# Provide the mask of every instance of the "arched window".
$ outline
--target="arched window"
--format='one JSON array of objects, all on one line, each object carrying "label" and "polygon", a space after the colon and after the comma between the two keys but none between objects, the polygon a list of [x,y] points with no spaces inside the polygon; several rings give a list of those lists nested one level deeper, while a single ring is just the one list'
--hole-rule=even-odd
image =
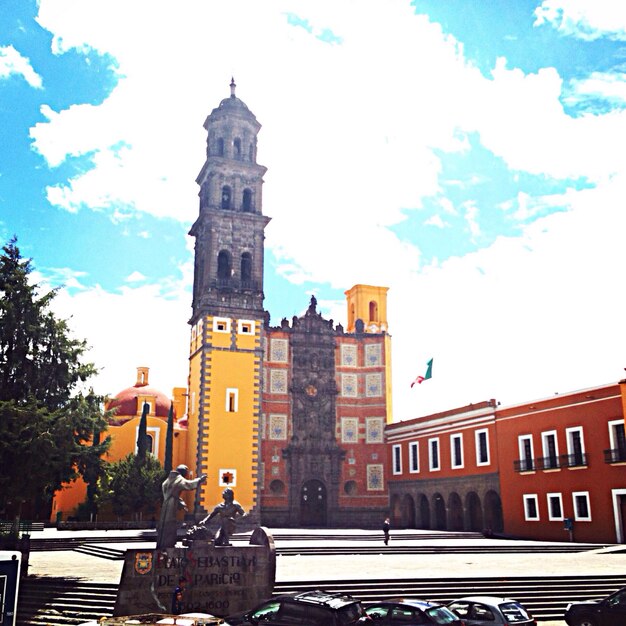
[{"label": "arched window", "polygon": [[377,302],[374,301],[370,301],[369,306],[369,321],[378,321],[378,307]]},{"label": "arched window", "polygon": [[240,160],[241,158],[241,141],[239,138],[235,138],[233,142],[233,155],[235,159]]},{"label": "arched window", "polygon": [[241,278],[242,284],[249,283],[252,279],[252,255],[248,252],[244,252],[241,256],[241,269],[240,267],[241,274]]},{"label": "arched window", "polygon": [[231,209],[231,196],[232,194],[230,186],[223,186],[222,188],[221,209]]},{"label": "arched window", "polygon": [[249,146],[249,160],[253,162],[254,160],[254,145],[252,142]]},{"label": "arched window", "polygon": [[229,252],[225,250],[221,250],[218,255],[218,264],[217,271],[218,279],[227,279],[231,278],[232,273],[231,268],[231,256]]},{"label": "arched window", "polygon": [[219,138],[217,142],[217,155],[220,156],[224,156],[224,142],[223,138]]},{"label": "arched window", "polygon": [[248,189],[244,189],[243,193],[242,210],[245,212],[252,212],[252,190]]}]

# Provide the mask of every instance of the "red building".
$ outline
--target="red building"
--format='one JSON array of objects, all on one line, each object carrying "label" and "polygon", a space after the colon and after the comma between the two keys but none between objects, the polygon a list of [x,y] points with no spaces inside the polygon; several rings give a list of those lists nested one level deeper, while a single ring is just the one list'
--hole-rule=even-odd
[{"label": "red building", "polygon": [[390,504],[394,522],[401,526],[447,530],[483,530],[531,539],[611,543],[626,543],[626,440],[623,432],[626,401],[626,381],[570,393],[503,408],[493,400],[391,425],[387,429]]},{"label": "red building", "polygon": [[624,542],[626,537],[626,448],[624,436],[624,414],[620,385],[614,384],[565,394],[497,410],[497,435],[500,454],[500,481],[506,534],[550,540],[573,540],[583,542]]},{"label": "red building", "polygon": [[389,425],[386,430],[388,449],[388,474],[391,512],[393,524],[426,529],[482,531],[486,528],[498,533],[504,529],[500,499],[499,458],[496,425],[496,401],[490,400],[485,402]]}]

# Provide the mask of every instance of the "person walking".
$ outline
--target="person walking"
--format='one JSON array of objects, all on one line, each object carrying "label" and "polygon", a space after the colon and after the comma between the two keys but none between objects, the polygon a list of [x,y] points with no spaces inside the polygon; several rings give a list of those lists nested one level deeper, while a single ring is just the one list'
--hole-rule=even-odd
[{"label": "person walking", "polygon": [[383,525],[384,539],[385,546],[386,545],[388,545],[390,537],[390,522],[389,518],[385,518]]}]

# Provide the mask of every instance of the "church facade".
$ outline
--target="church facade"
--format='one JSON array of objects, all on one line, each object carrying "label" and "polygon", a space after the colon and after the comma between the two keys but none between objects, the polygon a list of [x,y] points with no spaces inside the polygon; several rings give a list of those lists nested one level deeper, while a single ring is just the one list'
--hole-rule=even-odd
[{"label": "church facade", "polygon": [[262,211],[262,184],[266,168],[256,162],[259,122],[237,95],[232,81],[231,92],[207,117],[204,127],[207,132],[206,161],[198,177],[200,202],[199,215],[189,234],[196,239],[190,349],[187,457],[196,474],[207,474],[207,481],[196,494],[196,511],[205,512],[220,500],[223,488],[231,486],[243,507],[262,523],[275,526],[314,526],[379,525],[386,508],[384,426],[390,422],[390,343],[386,319],[386,288],[358,284],[347,292],[348,328],[323,318],[313,297],[305,314],[272,327],[263,306],[264,230],[270,220]]}]

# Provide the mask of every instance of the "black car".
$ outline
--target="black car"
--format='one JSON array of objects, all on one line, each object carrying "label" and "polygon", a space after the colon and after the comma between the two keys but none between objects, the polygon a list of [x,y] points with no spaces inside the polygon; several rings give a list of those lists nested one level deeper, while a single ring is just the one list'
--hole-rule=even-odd
[{"label": "black car", "polygon": [[566,623],[570,626],[623,626],[626,622],[626,586],[603,599],[571,603],[567,606],[564,617]]},{"label": "black car", "polygon": [[417,626],[442,625],[463,626],[463,622],[447,608],[438,603],[409,598],[397,598],[369,604],[364,611],[372,618],[373,622],[372,626]]},{"label": "black car", "polygon": [[316,590],[312,591],[284,594],[271,598],[252,610],[242,613],[229,616],[225,619],[230,626],[254,626],[270,622],[272,626],[351,626],[359,624],[370,624],[370,620],[359,601],[352,597],[344,594]]}]

